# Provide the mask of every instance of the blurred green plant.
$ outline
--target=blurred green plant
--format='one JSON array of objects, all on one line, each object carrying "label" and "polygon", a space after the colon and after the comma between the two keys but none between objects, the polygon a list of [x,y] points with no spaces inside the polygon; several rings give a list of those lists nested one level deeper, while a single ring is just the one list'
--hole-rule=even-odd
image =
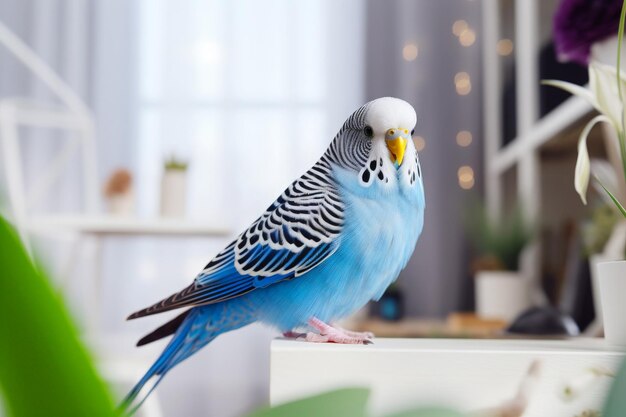
[{"label": "blurred green plant", "polygon": [[188,168],[188,162],[181,159],[179,159],[173,154],[172,153],[164,162],[164,166],[165,170],[171,170],[186,171]]},{"label": "blurred green plant", "polygon": [[[365,388],[344,388],[309,397],[277,406],[264,408],[247,416],[249,417],[362,417],[370,415],[366,410],[370,390]],[[387,417],[461,417],[465,416],[449,409],[431,407],[409,410],[396,414],[390,415]]]},{"label": "blurred green plant", "polygon": [[517,271],[519,264],[519,258],[522,251],[531,240],[534,234],[532,228],[527,225],[519,208],[514,209],[511,213],[498,220],[490,217],[483,202],[476,201],[469,204],[465,222],[467,235],[474,248],[478,253],[478,258],[474,266],[473,270],[504,270]]},{"label": "blurred green plant", "polygon": [[65,416],[116,416],[114,403],[104,383],[99,377],[87,352],[78,339],[76,330],[63,303],[41,271],[35,268],[14,231],[0,215],[0,263],[3,271],[0,280],[0,385],[8,417]]},{"label": "blurred green plant", "polygon": [[583,225],[582,234],[585,252],[587,256],[600,253],[603,251],[612,233],[615,226],[621,218],[620,214],[609,205],[601,205],[594,208],[591,213],[591,218]]},{"label": "blurred green plant", "polygon": [[612,385],[608,396],[605,403],[604,410],[602,414],[603,417],[622,417],[626,416],[626,361],[624,361]]}]

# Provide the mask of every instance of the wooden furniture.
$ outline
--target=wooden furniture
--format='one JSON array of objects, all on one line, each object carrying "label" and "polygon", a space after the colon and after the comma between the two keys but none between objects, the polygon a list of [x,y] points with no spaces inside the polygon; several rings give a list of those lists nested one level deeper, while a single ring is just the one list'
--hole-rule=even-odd
[{"label": "wooden furniture", "polygon": [[370,319],[349,323],[348,328],[359,331],[371,331],[378,337],[389,338],[488,338],[503,337],[503,330],[508,326],[506,322],[499,320],[488,320],[480,319],[473,313],[451,313],[446,320],[436,319],[407,318],[399,321],[387,321],[379,319]]}]

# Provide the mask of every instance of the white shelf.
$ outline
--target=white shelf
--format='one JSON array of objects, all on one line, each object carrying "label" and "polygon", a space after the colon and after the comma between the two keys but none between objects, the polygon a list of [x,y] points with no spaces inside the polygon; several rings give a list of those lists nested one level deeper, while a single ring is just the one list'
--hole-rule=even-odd
[{"label": "white shelf", "polygon": [[68,216],[38,216],[27,219],[26,227],[29,231],[37,233],[44,232],[64,231],[103,235],[165,235],[196,236],[228,236],[232,233],[228,228],[211,223],[180,219],[161,218],[147,219],[128,217],[102,216],[84,216],[80,215]]},{"label": "white shelf", "polygon": [[585,100],[579,97],[573,96],[568,99],[547,115],[541,119],[525,134],[515,139],[497,153],[490,167],[492,171],[491,175],[498,175],[514,166],[522,157],[546,144],[556,137],[560,133],[580,120],[593,111],[593,107]]},{"label": "white shelf", "polygon": [[271,362],[270,400],[273,405],[341,387],[370,387],[371,393],[369,405],[373,415],[387,414],[420,405],[443,405],[470,412],[498,406],[515,395],[531,363],[540,360],[540,372],[524,417],[570,417],[601,406],[612,381],[610,377],[599,377],[588,386],[580,397],[565,401],[558,395],[568,382],[578,380],[592,368],[616,372],[625,356],[620,348],[608,345],[601,339],[543,340],[479,340],[457,339],[375,339],[374,344],[363,346],[310,343],[280,339],[272,342]]}]

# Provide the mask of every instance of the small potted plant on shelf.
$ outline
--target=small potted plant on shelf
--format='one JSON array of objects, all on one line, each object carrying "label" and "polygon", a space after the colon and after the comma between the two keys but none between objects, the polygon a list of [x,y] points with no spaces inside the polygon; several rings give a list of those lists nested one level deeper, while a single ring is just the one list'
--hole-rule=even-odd
[{"label": "small potted plant on shelf", "polygon": [[165,160],[161,188],[161,215],[165,217],[184,217],[186,204],[186,187],[188,163],[178,158],[173,154]]},{"label": "small potted plant on shelf", "polygon": [[467,222],[468,236],[478,254],[472,264],[472,271],[475,277],[476,312],[480,317],[492,319],[512,320],[529,306],[530,302],[529,287],[529,281],[519,270],[519,259],[522,252],[531,240],[532,233],[523,220],[520,210],[516,210],[509,215],[497,220],[490,218],[483,205],[477,204],[471,209]]},{"label": "small potted plant on shelf", "polygon": [[[607,149],[609,155],[614,152],[620,156],[616,158],[621,175],[626,181],[626,133],[624,97],[626,93],[626,74],[621,70],[622,50],[626,12],[626,1],[613,0],[599,6],[593,2],[584,2],[568,0],[561,3],[555,19],[555,39],[561,58],[570,58],[589,67],[589,88],[555,80],[544,81],[545,84],[563,89],[588,101],[600,113],[585,126],[581,133],[578,144],[578,155],[574,176],[574,185],[584,205],[591,176],[592,166],[587,149],[587,139],[592,128],[599,123],[604,123],[613,142]],[[605,336],[610,342],[626,345],[626,304],[623,299],[626,292],[626,261],[600,262],[597,266],[598,279],[600,290]],[[626,210],[623,205],[623,199],[616,188],[602,179],[598,172],[594,172],[594,179],[618,211],[626,220]],[[588,22],[581,26],[576,22]]]},{"label": "small potted plant on shelf", "polygon": [[126,169],[116,169],[111,175],[107,181],[104,190],[104,194],[107,205],[107,210],[111,215],[128,216],[133,214],[135,202],[132,184],[132,174]]}]

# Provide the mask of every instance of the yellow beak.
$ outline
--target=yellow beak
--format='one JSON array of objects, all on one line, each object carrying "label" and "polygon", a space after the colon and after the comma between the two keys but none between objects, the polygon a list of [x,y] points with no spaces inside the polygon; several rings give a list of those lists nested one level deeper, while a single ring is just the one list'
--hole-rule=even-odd
[{"label": "yellow beak", "polygon": [[393,139],[387,139],[386,144],[390,152],[392,161],[396,166],[396,167],[401,165],[403,160],[407,144],[407,140],[400,136]]}]

